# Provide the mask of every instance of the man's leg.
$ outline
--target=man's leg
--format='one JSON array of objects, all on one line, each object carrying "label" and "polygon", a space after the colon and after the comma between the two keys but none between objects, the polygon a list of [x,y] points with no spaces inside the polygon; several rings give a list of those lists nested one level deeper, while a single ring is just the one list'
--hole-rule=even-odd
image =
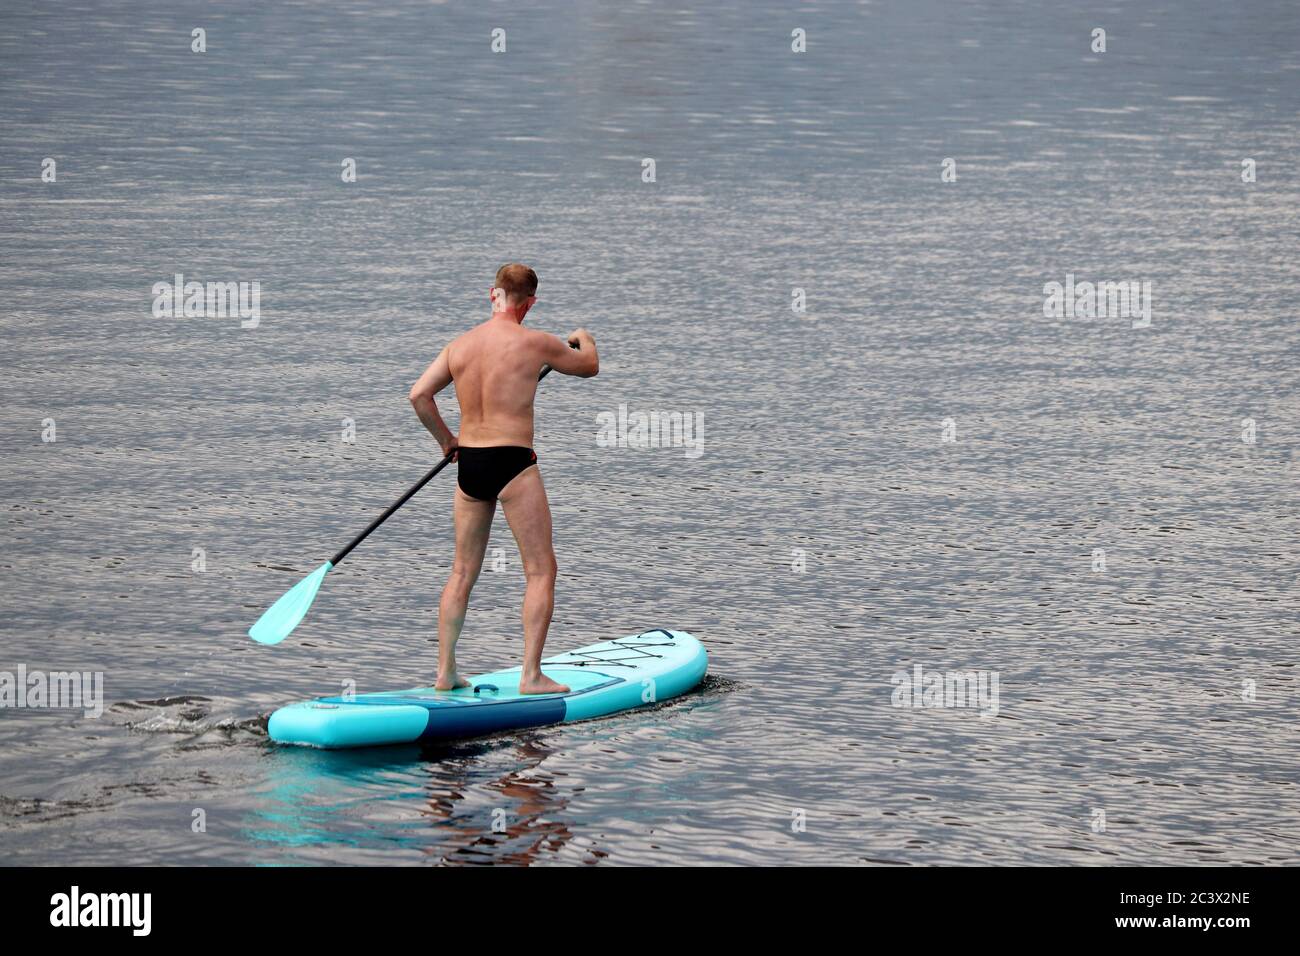
[{"label": "man's leg", "polygon": [[495,509],[495,502],[486,502],[468,497],[457,487],[454,493],[455,552],[452,571],[441,597],[439,612],[439,670],[435,688],[441,690],[469,686],[469,682],[458,675],[455,655],[456,645],[464,623],[470,592],[480,573]]},{"label": "man's leg", "polygon": [[554,607],[554,588],[557,570],[552,541],[552,519],[539,469],[534,465],[519,473],[501,492],[500,498],[506,518],[518,544],[526,579],[526,590],[523,608],[524,652],[520,686],[521,694],[566,693],[569,689],[541,673],[540,661]]}]

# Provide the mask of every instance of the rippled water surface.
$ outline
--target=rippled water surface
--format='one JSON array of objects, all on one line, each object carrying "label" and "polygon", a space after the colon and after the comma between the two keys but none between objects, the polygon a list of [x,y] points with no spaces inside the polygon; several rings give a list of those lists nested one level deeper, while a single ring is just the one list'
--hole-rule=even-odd
[{"label": "rippled water surface", "polygon": [[[69,3],[0,13],[0,260],[4,509],[0,667],[104,672],[105,713],[0,709],[0,857],[14,863],[1297,863],[1298,412],[1300,12],[1289,0],[1080,4],[965,2],[755,4],[751,5],[394,3]],[[510,259],[534,264],[542,280],[531,323],[554,332],[591,328],[604,360],[596,380],[549,378],[540,389],[538,450],[555,512],[560,580],[552,650],[664,625],[691,631],[709,647],[710,675],[698,692],[642,713],[446,746],[331,753],[276,748],[266,740],[266,715],[295,698],[424,683],[434,675],[436,600],[451,559],[451,476],[437,479],[335,571],[302,628],[275,649],[254,645],[243,632],[268,603],[362,528],[438,457],[404,399],[408,386],[449,337],[483,317],[493,270]],[[492,539],[508,560],[477,587],[460,657],[476,673],[516,662],[522,574],[501,522]],[[151,286],[180,272],[190,279],[261,282],[261,320],[153,318]],[[620,407],[703,415],[704,454],[598,445],[596,416]],[[1151,282],[1151,326],[1120,318],[1043,318],[1045,282]],[[892,675],[924,670],[997,672],[997,710],[896,707]],[[189,52],[193,28],[206,29],[207,53]],[[807,53],[790,52],[794,28],[807,30]],[[1095,27],[1107,30],[1107,53],[1089,50]]]}]

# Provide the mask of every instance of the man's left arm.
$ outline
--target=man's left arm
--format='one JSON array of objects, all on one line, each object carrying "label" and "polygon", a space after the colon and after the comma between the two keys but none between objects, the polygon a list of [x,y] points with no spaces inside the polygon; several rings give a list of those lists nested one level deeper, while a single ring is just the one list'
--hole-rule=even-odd
[{"label": "man's left arm", "polygon": [[452,381],[449,365],[448,349],[444,348],[412,387],[408,397],[419,419],[436,440],[445,455],[456,449],[456,437],[447,426],[440,413],[434,397]]}]

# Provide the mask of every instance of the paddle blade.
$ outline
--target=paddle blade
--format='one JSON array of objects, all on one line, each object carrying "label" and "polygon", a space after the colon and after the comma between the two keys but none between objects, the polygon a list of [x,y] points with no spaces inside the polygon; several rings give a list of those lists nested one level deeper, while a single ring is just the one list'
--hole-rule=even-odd
[{"label": "paddle blade", "polygon": [[283,595],[269,608],[249,630],[250,637],[262,644],[273,645],[282,641],[300,623],[312,604],[326,574],[334,565],[327,561]]}]

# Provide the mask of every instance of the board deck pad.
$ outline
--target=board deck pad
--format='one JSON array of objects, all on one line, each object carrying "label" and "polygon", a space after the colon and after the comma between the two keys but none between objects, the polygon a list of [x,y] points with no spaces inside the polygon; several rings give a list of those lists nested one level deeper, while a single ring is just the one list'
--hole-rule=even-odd
[{"label": "board deck pad", "polygon": [[542,660],[543,674],[571,688],[564,694],[524,695],[519,692],[519,667],[473,676],[469,687],[443,692],[430,687],[323,698],[292,704],[272,713],[267,730],[276,742],[328,748],[354,747],[470,738],[507,730],[594,718],[667,700],[696,687],[707,671],[707,654],[701,642],[685,631],[653,630],[591,645]]}]

